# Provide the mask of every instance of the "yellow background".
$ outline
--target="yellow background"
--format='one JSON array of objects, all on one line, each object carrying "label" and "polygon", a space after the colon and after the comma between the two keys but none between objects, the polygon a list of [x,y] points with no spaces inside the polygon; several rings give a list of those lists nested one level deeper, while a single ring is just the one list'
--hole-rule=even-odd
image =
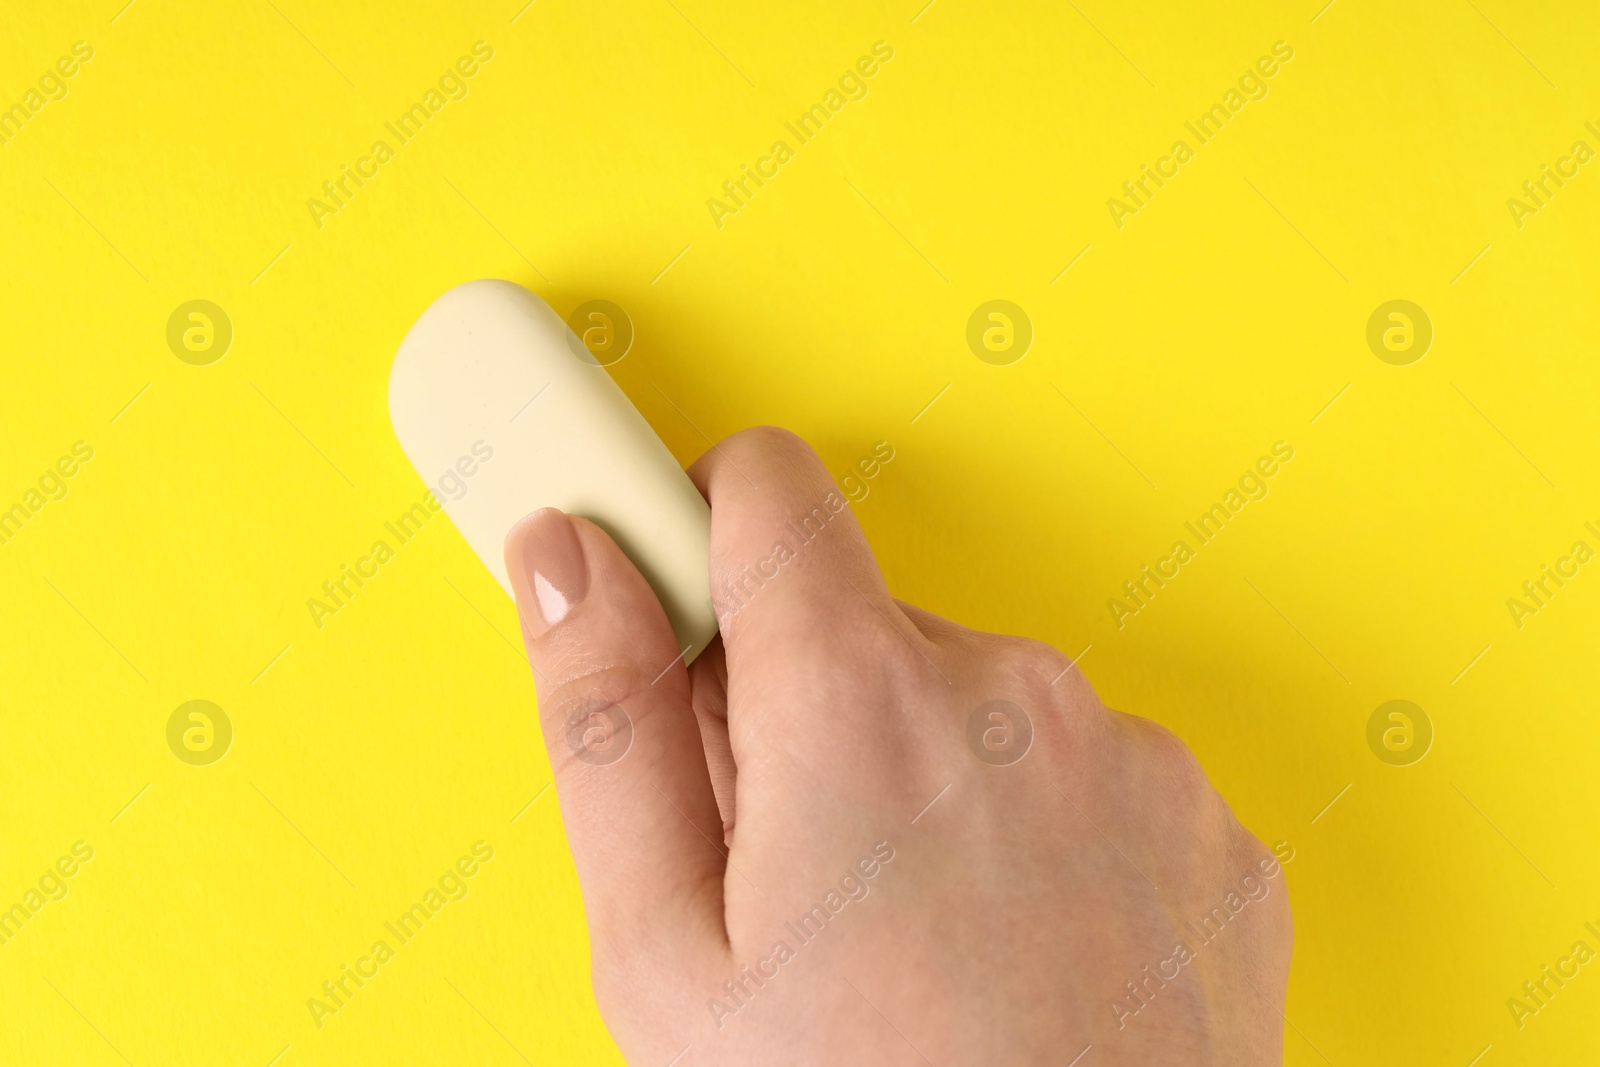
[{"label": "yellow background", "polygon": [[[1591,163],[1519,230],[1505,202],[1600,123],[1600,14],[1588,4],[1435,3],[1111,4],[716,4],[701,0],[414,5],[113,0],[9,6],[0,35],[0,104],[17,100],[79,39],[96,54],[1,152],[0,506],[10,506],[78,439],[96,455],[1,551],[0,906],[10,906],[78,839],[96,854],[0,953],[0,1062],[242,1064],[618,1062],[587,991],[584,921],[552,794],[537,725],[511,604],[446,520],[432,523],[319,631],[305,604],[425,490],[393,439],[386,410],[387,369],[404,330],[439,292],[476,276],[516,279],[563,312],[599,296],[630,311],[638,341],[612,372],[683,462],[743,425],[776,422],[807,436],[838,475],[882,438],[898,452],[856,508],[896,594],[971,625],[1041,637],[1076,656],[1109,704],[1166,722],[1190,743],[1247,827],[1296,849],[1288,869],[1297,933],[1284,1052],[1289,1064],[1581,1064],[1600,1056],[1600,969],[1590,965],[1519,1032],[1505,1002],[1600,920],[1595,769],[1600,565],[1590,564],[1519,631],[1505,603],[1600,521],[1596,452],[1600,165]],[[478,839],[497,850],[469,887],[320,1031],[305,1004]],[[1297,454],[1211,546],[1119,631],[1106,603],[1279,439]],[[705,204],[879,39],[896,50],[855,101],[720,230]],[[1269,86],[1120,230],[1105,204],[1280,39],[1296,50]],[[495,57],[321,229],[306,204],[479,39]],[[1024,307],[1037,337],[1020,363],[991,367],[965,346],[967,315],[996,297]],[[1421,763],[1388,767],[1366,745],[1367,716],[1395,697],[1424,707],[1437,735]],[[1395,297],[1426,309],[1436,338],[1420,363],[1390,367],[1366,347],[1367,316]],[[166,747],[168,715],[196,697],[225,708],[236,735],[220,763],[189,767]],[[223,306],[236,334],[219,363],[191,367],[166,346],[167,317],[192,298]]]}]

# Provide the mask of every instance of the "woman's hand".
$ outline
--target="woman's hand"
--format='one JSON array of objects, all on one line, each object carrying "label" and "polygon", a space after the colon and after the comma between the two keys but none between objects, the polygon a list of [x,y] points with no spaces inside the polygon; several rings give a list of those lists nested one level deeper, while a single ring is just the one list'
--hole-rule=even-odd
[{"label": "woman's hand", "polygon": [[538,690],[539,711],[589,920],[595,994],[616,1042],[633,1065],[867,1064],[950,1065],[1274,1064],[1281,1062],[1282,1014],[1293,932],[1283,874],[1271,852],[1238,823],[1182,741],[1153,722],[1107,709],[1063,654],[1034,641],[972,631],[892,598],[851,510],[808,445],[787,432],[763,427],[733,435],[702,457],[689,472],[712,506],[710,575],[722,636],[687,670],[664,613],[643,576],[598,526],[550,509],[530,515],[509,534],[505,548]]}]

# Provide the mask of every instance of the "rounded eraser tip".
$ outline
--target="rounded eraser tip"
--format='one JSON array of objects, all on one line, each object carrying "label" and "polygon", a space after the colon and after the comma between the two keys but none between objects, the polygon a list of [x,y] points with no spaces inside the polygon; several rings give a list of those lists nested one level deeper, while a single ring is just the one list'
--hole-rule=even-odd
[{"label": "rounded eraser tip", "polygon": [[543,506],[591,519],[613,537],[654,589],[690,662],[718,631],[708,581],[710,509],[674,457],[598,361],[590,358],[559,315],[538,296],[511,281],[478,280],[450,289],[425,310],[401,342],[390,374],[390,419],[403,450],[466,541],[509,594],[511,590],[503,555],[504,537],[519,520]]}]

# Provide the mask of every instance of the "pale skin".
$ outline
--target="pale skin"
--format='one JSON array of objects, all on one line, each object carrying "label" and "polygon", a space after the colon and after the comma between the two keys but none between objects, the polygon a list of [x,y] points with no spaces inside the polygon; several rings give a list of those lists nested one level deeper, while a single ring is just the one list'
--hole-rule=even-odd
[{"label": "pale skin", "polygon": [[[529,515],[507,537],[506,552],[538,692],[538,707],[588,920],[594,992],[603,1018],[627,1063],[647,1066],[776,1064],[1071,1064],[1280,1064],[1292,930],[1285,876],[1270,850],[1239,823],[1181,740],[1154,722],[1108,709],[1066,655],[1037,641],[972,631],[893,598],[852,512],[810,447],[788,432],[764,427],[738,433],[704,455],[689,473],[712,507],[710,574],[722,635],[686,669],[664,611],[639,571],[596,524],[549,509]],[[1020,708],[1033,737],[1018,760],[1019,716],[981,717],[976,746],[968,741],[974,709],[998,699]],[[821,505],[830,518],[809,541],[789,527]],[[790,551],[759,585],[747,576],[782,542]],[[616,730],[619,706],[631,723],[631,739]]]}]

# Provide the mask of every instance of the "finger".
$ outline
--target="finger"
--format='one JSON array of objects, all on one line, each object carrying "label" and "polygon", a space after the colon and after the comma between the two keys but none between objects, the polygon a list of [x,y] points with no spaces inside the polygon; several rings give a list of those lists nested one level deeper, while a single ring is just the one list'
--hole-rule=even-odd
[{"label": "finger", "polygon": [[703,455],[688,472],[712,506],[710,575],[712,594],[732,671],[736,673],[739,648],[778,642],[789,648],[836,649],[857,626],[891,626],[916,634],[891,598],[864,535],[845,499],[812,449],[793,433],[770,427],[757,427],[732,435]]},{"label": "finger", "polygon": [[580,880],[597,961],[622,958],[606,949],[637,943],[637,937],[676,937],[687,956],[696,944],[726,944],[721,894],[725,865],[720,849],[720,822],[685,672],[669,621],[649,585],[609,536],[591,522],[544,508],[523,519],[506,537],[505,555],[538,688],[539,711],[569,841]]},{"label": "finger", "polygon": [[731,841],[735,819],[736,766],[730,745],[728,729],[728,678],[723,645],[719,637],[714,638],[689,669],[693,706],[700,729],[709,775],[722,820],[723,842],[725,846]]}]

